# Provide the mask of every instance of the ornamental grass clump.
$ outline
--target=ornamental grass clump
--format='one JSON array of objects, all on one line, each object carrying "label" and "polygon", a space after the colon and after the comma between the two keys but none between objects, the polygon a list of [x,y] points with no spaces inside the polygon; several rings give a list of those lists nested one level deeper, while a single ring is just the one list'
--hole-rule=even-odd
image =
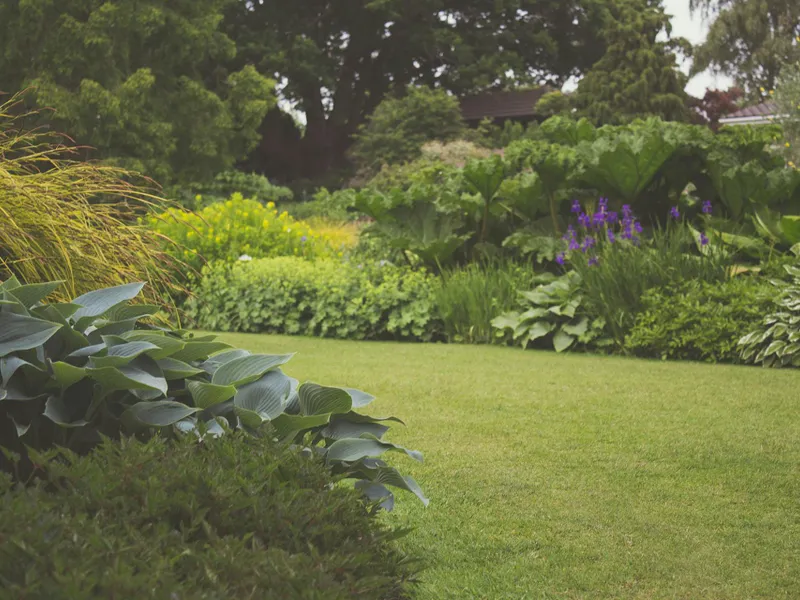
[{"label": "ornamental grass clump", "polygon": [[[570,225],[564,237],[568,249],[557,256],[557,263],[571,266],[580,276],[588,313],[605,320],[607,331],[621,349],[641,307],[641,296],[650,289],[678,284],[688,280],[715,282],[725,281],[731,273],[731,259],[712,245],[707,235],[695,229],[682,218],[678,207],[672,207],[666,227],[656,225],[647,231],[633,213],[629,205],[623,205],[621,214],[608,210],[607,199],[600,198],[596,211],[585,210],[577,200],[573,202],[572,211],[577,217],[578,227]],[[711,212],[710,202],[703,203],[704,218]]]}]

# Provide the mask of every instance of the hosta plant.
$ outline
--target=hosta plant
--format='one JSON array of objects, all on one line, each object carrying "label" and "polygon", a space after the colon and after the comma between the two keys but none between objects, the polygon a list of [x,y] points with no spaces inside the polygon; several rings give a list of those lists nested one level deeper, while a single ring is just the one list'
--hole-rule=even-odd
[{"label": "hosta plant", "polygon": [[591,317],[583,310],[579,276],[572,271],[563,276],[538,286],[534,290],[520,293],[520,302],[523,312],[515,311],[502,314],[493,320],[492,324],[497,330],[498,337],[510,335],[513,341],[525,347],[545,339],[558,353],[577,346],[606,346],[611,342],[603,335],[605,323],[603,319]]},{"label": "hosta plant", "polygon": [[[205,336],[148,325],[145,321],[158,310],[155,306],[132,303],[144,286],[136,283],[89,292],[68,303],[42,302],[59,286],[58,282],[26,285],[11,278],[0,285],[0,446],[24,456],[26,447],[42,450],[57,444],[82,453],[91,449],[104,437],[190,434],[206,440],[236,429],[297,444],[323,455],[333,473],[358,480],[356,484],[371,499],[385,498],[384,505],[389,508],[394,500],[386,485],[408,490],[427,502],[418,485],[378,458],[388,451],[400,451],[421,462],[422,455],[387,442],[383,438],[393,417],[377,418],[358,413],[375,398],[355,389],[328,387],[309,382],[301,385],[279,369],[293,356],[253,354]],[[0,456],[5,469],[12,463],[5,457]]]},{"label": "hosta plant", "polygon": [[756,330],[749,333],[741,338],[738,343],[741,349],[741,356],[744,361],[758,364],[759,363],[766,367],[800,367],[800,269],[786,265],[785,269],[793,277],[793,282],[787,285],[774,282],[784,289],[775,301],[776,310],[765,317],[762,325]]}]

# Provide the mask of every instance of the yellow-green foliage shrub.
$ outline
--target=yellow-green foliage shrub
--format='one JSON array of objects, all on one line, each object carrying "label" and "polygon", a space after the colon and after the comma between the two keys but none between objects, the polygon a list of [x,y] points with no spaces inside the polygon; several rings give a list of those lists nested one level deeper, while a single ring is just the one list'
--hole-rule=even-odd
[{"label": "yellow-green foliage shrub", "polygon": [[293,219],[287,212],[279,212],[272,201],[264,205],[254,200],[243,198],[241,194],[235,192],[228,201],[211,204],[197,213],[174,208],[151,218],[150,223],[154,230],[166,236],[176,244],[171,251],[179,253],[179,257],[198,270],[205,261],[220,260],[234,261],[244,255],[253,258],[261,258],[283,256],[296,256],[308,259],[342,256],[344,249],[340,241],[338,248],[330,237],[314,229],[306,222]]}]

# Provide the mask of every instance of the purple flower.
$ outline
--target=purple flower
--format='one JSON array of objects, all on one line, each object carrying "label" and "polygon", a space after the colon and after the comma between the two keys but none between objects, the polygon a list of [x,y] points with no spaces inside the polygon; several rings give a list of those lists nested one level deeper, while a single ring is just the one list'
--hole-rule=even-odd
[{"label": "purple flower", "polygon": [[704,246],[708,245],[709,241],[709,239],[706,235],[705,233],[701,232],[700,235],[700,246]]},{"label": "purple flower", "polygon": [[307,240],[307,236],[303,235],[305,236],[302,236],[300,241],[302,242],[300,243],[305,243]]},{"label": "purple flower", "polygon": [[605,214],[601,212],[600,212],[593,214],[593,218],[592,223],[595,227],[598,227],[602,225],[605,221]]},{"label": "purple flower", "polygon": [[634,231],[638,234],[642,234],[643,230],[641,223],[637,221],[634,221],[633,225]]},{"label": "purple flower", "polygon": [[568,250],[572,251],[580,249],[580,246],[577,240],[578,239],[573,238],[569,243]]},{"label": "purple flower", "polygon": [[599,261],[598,260],[597,256],[593,256],[589,258],[588,263],[589,266],[593,266],[597,265]]},{"label": "purple flower", "polygon": [[608,229],[607,232],[608,241],[613,244],[616,240],[616,238],[614,232],[610,229]]},{"label": "purple flower", "polygon": [[702,208],[702,212],[705,214],[711,214],[713,209],[712,206],[711,201],[707,200],[703,202]]},{"label": "purple flower", "polygon": [[576,232],[572,224],[568,225],[567,231],[561,239],[565,241],[576,238]]},{"label": "purple flower", "polygon": [[557,254],[555,258],[555,262],[560,265],[563,265],[565,261],[565,255],[562,251],[562,253]]},{"label": "purple flower", "polygon": [[591,248],[595,246],[596,242],[595,238],[591,236],[587,236],[584,240],[581,249],[584,252]]},{"label": "purple flower", "polygon": [[626,204],[622,206],[622,210],[624,217],[628,217],[628,218],[632,216],[632,211],[630,205]]},{"label": "purple flower", "polygon": [[599,204],[600,212],[603,213],[607,212],[608,199],[606,198],[601,197],[599,200]]},{"label": "purple flower", "polygon": [[578,199],[574,199],[571,206],[571,212],[576,214],[581,213],[581,207],[580,203]]},{"label": "purple flower", "polygon": [[673,206],[670,210],[670,216],[674,219],[676,220],[680,218],[680,213],[677,206]]},{"label": "purple flower", "polygon": [[591,225],[591,219],[588,215],[583,212],[581,212],[578,218],[579,224],[583,227],[588,229]]},{"label": "purple flower", "polygon": [[613,211],[606,214],[606,222],[610,224],[615,224],[618,220],[618,213]]}]

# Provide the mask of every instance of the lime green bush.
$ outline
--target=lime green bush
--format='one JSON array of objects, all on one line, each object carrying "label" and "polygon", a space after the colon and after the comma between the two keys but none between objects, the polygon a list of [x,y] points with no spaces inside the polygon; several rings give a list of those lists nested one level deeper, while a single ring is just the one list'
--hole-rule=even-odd
[{"label": "lime green bush", "polygon": [[166,236],[176,244],[171,246],[183,261],[198,270],[205,261],[220,260],[234,261],[244,255],[256,258],[283,256],[296,256],[308,259],[342,256],[343,248],[337,249],[328,237],[314,230],[308,223],[295,220],[285,212],[279,212],[272,201],[264,205],[235,193],[229,200],[207,206],[196,214],[175,208],[170,209],[160,215],[151,217],[150,224],[156,231]]},{"label": "lime green bush", "polygon": [[355,490],[335,484],[322,459],[239,433],[201,444],[190,437],[170,444],[160,437],[146,443],[105,441],[95,452],[83,458],[63,450],[40,457],[44,479],[25,487],[0,474],[0,532],[0,585],[3,598],[25,598],[29,600],[86,600],[98,598],[209,600],[260,598],[333,599],[363,598],[367,599],[406,598],[417,567],[389,540],[399,534],[373,518]]},{"label": "lime green bush", "polygon": [[218,331],[297,334],[352,339],[408,339],[428,341],[433,338],[438,326],[434,319],[433,278],[425,273],[382,263],[363,265],[332,260],[306,261],[296,257],[282,257],[227,264],[219,261],[203,268],[201,278],[186,306],[187,314],[200,328]]}]

